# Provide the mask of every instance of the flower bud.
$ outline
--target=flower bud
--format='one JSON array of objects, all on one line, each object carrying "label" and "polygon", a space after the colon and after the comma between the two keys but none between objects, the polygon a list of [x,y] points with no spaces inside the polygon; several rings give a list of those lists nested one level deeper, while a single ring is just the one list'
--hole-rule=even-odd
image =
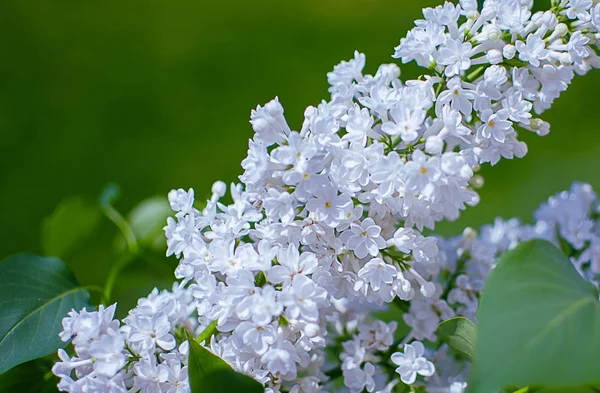
[{"label": "flower bud", "polygon": [[496,26],[491,24],[487,25],[484,29],[487,40],[494,42],[500,39],[502,35],[502,30]]},{"label": "flower bud", "polygon": [[441,139],[438,135],[434,135],[428,138],[427,138],[425,146],[426,151],[431,154],[441,154],[444,144],[442,137]]},{"label": "flower bud", "polygon": [[469,182],[472,187],[476,189],[483,187],[484,183],[484,178],[480,175],[474,175],[470,181],[471,182]]},{"label": "flower bud", "polygon": [[486,56],[486,57],[490,64],[494,65],[499,64],[503,61],[502,54],[503,53],[499,50],[497,49],[493,49],[489,51],[488,52]]},{"label": "flower bud", "polygon": [[420,287],[420,291],[424,297],[430,297],[435,294],[436,288],[435,284],[431,282],[426,282]]},{"label": "flower bud", "polygon": [[211,190],[212,194],[213,194],[219,197],[223,197],[225,195],[227,188],[226,184],[222,181],[216,181],[212,186]]},{"label": "flower bud", "polygon": [[536,132],[539,136],[543,136],[548,134],[550,130],[550,124],[538,118],[535,118],[530,120],[530,127],[532,131]]},{"label": "flower bud", "polygon": [[[467,16],[470,20],[471,19],[473,18],[469,17],[469,12],[475,11],[476,13],[478,6],[478,4],[476,0],[460,0],[460,5],[463,10],[467,11]],[[472,19],[476,19],[478,17],[476,17]]]},{"label": "flower bud", "polygon": [[516,48],[514,45],[510,44],[506,45],[505,45],[503,49],[503,56],[508,60],[509,60],[513,59],[516,53]]},{"label": "flower bud", "polygon": [[478,235],[476,230],[471,227],[468,227],[464,229],[463,233],[463,237],[467,238],[468,239],[475,239]]},{"label": "flower bud", "polygon": [[496,9],[492,6],[487,6],[489,7],[484,7],[481,12],[481,17],[484,19],[482,20],[488,21],[496,17],[497,13]]},{"label": "flower bud", "polygon": [[473,21],[478,19],[480,15],[478,11],[476,10],[471,10],[467,12],[466,16],[469,20],[473,20]]},{"label": "flower bud", "polygon": [[561,23],[555,27],[554,32],[559,36],[557,37],[562,37],[567,34],[568,30],[567,24]]},{"label": "flower bud", "polygon": [[314,323],[308,323],[304,328],[304,333],[308,336],[306,337],[313,338],[320,334],[320,326]]}]

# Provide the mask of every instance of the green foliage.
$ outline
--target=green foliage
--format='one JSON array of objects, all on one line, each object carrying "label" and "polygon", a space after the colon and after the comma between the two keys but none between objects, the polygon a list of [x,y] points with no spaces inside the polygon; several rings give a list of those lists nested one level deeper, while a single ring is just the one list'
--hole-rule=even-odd
[{"label": "green foliage", "polygon": [[438,327],[437,334],[442,341],[446,343],[452,348],[464,356],[472,362],[474,358],[477,339],[477,327],[473,322],[466,318],[462,317],[456,317],[442,322]]},{"label": "green foliage", "polygon": [[50,370],[56,360],[53,355],[38,359],[21,364],[0,375],[0,393],[57,393],[57,385],[60,379],[52,374]]},{"label": "green foliage", "polygon": [[520,386],[539,385],[558,387],[572,387],[600,383],[600,307],[597,290],[580,276],[568,259],[553,245],[543,240],[534,240],[521,244],[501,257],[496,267],[490,274],[485,284],[478,312],[478,338],[474,368],[470,388],[473,393],[486,393],[509,384]]},{"label": "green foliage", "polygon": [[51,215],[44,220],[42,227],[42,248],[45,255],[62,258],[82,240],[91,234],[97,226],[101,215],[99,208],[81,197],[71,197],[65,199],[59,204]]},{"label": "green foliage", "polygon": [[133,208],[129,214],[128,221],[136,237],[139,244],[143,246],[147,246],[164,252],[166,245],[164,235],[162,228],[166,225],[167,217],[173,214],[173,212],[168,201],[165,197],[154,197],[145,200]]},{"label": "green foliage", "polygon": [[79,286],[74,276],[63,262],[57,259],[40,257],[32,254],[20,254],[8,258],[0,262],[0,310],[0,374],[19,364],[54,352],[65,345],[58,337],[58,333],[62,330],[61,319],[73,308],[78,310],[88,305],[89,295],[87,290]]},{"label": "green foliage", "polygon": [[192,338],[188,337],[190,348],[188,367],[188,371],[192,393],[228,393],[232,392],[255,393],[264,393],[264,388],[259,382],[248,376],[236,372],[223,360],[200,345],[197,341]]}]

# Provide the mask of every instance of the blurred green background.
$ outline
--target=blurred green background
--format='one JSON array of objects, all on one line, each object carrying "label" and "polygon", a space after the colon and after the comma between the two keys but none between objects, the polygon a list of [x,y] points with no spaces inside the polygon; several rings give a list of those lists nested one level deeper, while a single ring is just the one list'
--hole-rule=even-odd
[{"label": "blurred green background", "polygon": [[[214,180],[234,181],[241,172],[240,166],[252,131],[248,123],[250,109],[279,95],[292,128],[300,129],[304,108],[327,97],[326,73],[341,60],[351,58],[355,49],[367,53],[367,72],[375,72],[379,63],[390,62],[393,48],[420,14],[420,8],[441,1],[382,0],[126,1],[0,1],[0,44],[4,51],[0,65],[0,173],[1,257],[23,251],[42,253],[39,227],[65,197],[81,195],[93,201],[109,181],[121,186],[121,196],[115,207],[125,214],[148,196],[165,196],[171,188],[195,188],[198,199],[205,199]],[[532,210],[551,193],[567,188],[573,180],[586,181],[600,188],[600,140],[598,106],[600,70],[576,81],[544,118],[552,123],[552,132],[547,136],[524,135],[531,151],[524,159],[504,162],[482,171],[486,181],[480,205],[465,212],[459,221],[438,226],[443,234],[457,234],[467,225],[478,226],[498,216],[530,218]],[[84,284],[103,285],[108,269],[116,261],[115,240],[118,235],[110,221],[106,220],[64,258]],[[125,310],[155,285],[170,286],[175,260],[166,261],[162,253],[138,258],[120,277],[114,294]],[[402,65],[404,77],[417,77],[417,69]]]}]

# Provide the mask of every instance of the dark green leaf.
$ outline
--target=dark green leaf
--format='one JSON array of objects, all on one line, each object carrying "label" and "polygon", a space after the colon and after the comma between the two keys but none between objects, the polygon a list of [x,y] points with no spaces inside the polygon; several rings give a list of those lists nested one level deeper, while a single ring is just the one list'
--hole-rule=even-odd
[{"label": "dark green leaf", "polygon": [[594,384],[600,381],[600,308],[597,291],[594,286],[580,276],[570,261],[553,244],[540,240],[534,240],[522,244],[503,255],[485,283],[478,311],[478,338],[474,368],[470,389],[477,393],[494,391],[503,386],[513,384],[518,386],[541,385],[556,387],[571,387]]},{"label": "dark green leaf", "polygon": [[166,242],[164,237],[163,228],[166,224],[167,219],[173,212],[167,199],[163,197],[153,197],[143,201],[135,207],[129,214],[129,223],[137,239],[140,244],[150,246],[154,248],[160,247],[166,249]]},{"label": "dark green leaf", "polygon": [[54,258],[46,258],[30,254],[21,254],[7,258],[0,263],[0,317],[0,374],[21,363],[52,353],[65,345],[57,335],[62,329],[61,320],[73,308],[78,310],[89,304],[89,293],[78,285],[76,279],[63,262]]},{"label": "dark green leaf", "polygon": [[475,354],[475,345],[477,341],[477,327],[473,322],[466,318],[462,317],[456,317],[443,322],[438,326],[437,333],[441,340],[446,343],[452,348],[463,355],[471,361],[473,361]]},{"label": "dark green leaf", "polygon": [[45,358],[38,359],[21,364],[0,375],[0,393],[58,393],[57,385],[60,379],[51,373],[51,368],[55,360],[49,356]]},{"label": "dark green leaf", "polygon": [[50,216],[45,219],[42,228],[42,248],[45,254],[61,258],[65,256],[80,241],[91,234],[98,224],[101,214],[97,206],[91,203],[87,202],[81,197],[72,197],[66,199],[61,202]]},{"label": "dark green leaf", "polygon": [[248,376],[235,372],[225,361],[203,347],[194,339],[188,339],[190,346],[190,350],[188,366],[188,371],[192,393],[229,393],[233,392],[254,393],[264,393],[264,387],[259,382]]}]

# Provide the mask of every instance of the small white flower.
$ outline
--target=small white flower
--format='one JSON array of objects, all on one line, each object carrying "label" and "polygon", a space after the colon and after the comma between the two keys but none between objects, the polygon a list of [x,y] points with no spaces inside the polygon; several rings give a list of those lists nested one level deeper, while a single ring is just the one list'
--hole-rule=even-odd
[{"label": "small white flower", "polygon": [[369,255],[374,256],[378,255],[380,249],[384,248],[386,244],[385,240],[381,236],[381,228],[375,224],[373,219],[368,218],[360,222],[351,224],[350,229],[342,234],[342,240],[344,240],[349,250],[353,250],[357,257],[362,259]]},{"label": "small white flower", "polygon": [[465,115],[470,115],[472,111],[472,101],[475,97],[475,93],[471,90],[463,88],[461,79],[458,77],[454,77],[447,82],[447,90],[440,93],[436,102],[436,110],[449,103],[451,104],[452,109],[456,110]]},{"label": "small white flower", "polygon": [[412,344],[404,344],[404,353],[398,352],[392,354],[391,359],[393,363],[400,366],[396,368],[396,372],[400,375],[402,382],[409,385],[413,384],[416,380],[417,374],[428,377],[433,375],[435,371],[434,365],[424,357],[424,347],[422,343],[418,341],[413,341]]},{"label": "small white flower", "polygon": [[125,340],[120,336],[112,336],[105,334],[91,343],[89,352],[92,357],[95,358],[94,365],[95,372],[102,376],[113,377],[119,370],[125,366],[126,362],[126,358],[124,354],[125,346]]},{"label": "small white flower", "polygon": [[286,314],[293,318],[303,318],[309,321],[314,321],[318,320],[318,306],[324,303],[326,295],[326,291],[322,288],[318,286],[309,278],[303,275],[296,275],[292,281],[291,285],[281,293],[280,299],[282,303],[286,308]]},{"label": "small white flower", "polygon": [[588,11],[595,3],[591,0],[569,0],[565,14],[570,19],[578,19],[582,21],[589,21],[590,15]]},{"label": "small white flower", "polygon": [[514,133],[514,129],[512,127],[512,122],[508,120],[509,115],[509,111],[505,109],[502,109],[495,113],[491,109],[487,109],[482,112],[481,117],[483,124],[479,127],[478,132],[481,136],[483,138],[487,139],[492,138],[499,143],[503,143],[510,134]]},{"label": "small white flower", "polygon": [[264,200],[263,206],[267,214],[275,219],[280,219],[282,223],[287,224],[291,223],[295,217],[295,210],[296,198],[285,191],[281,192],[274,188],[270,188],[268,191],[268,195]]},{"label": "small white flower", "polygon": [[287,248],[279,250],[277,259],[279,264],[272,267],[267,271],[268,280],[274,283],[281,283],[290,284],[294,277],[299,274],[304,275],[310,275],[316,270],[318,263],[316,256],[310,252],[299,253],[298,248],[295,244],[290,244]]},{"label": "small white flower", "polygon": [[194,199],[194,190],[190,188],[187,192],[181,188],[177,190],[173,190],[169,192],[168,197],[171,208],[178,214],[182,215],[190,213],[190,214],[194,211],[193,207]]},{"label": "small white flower", "polygon": [[373,376],[375,372],[375,368],[371,362],[366,362],[362,369],[360,367],[349,369],[343,371],[344,380],[344,384],[350,389],[351,393],[358,393],[364,390],[368,392],[372,392],[375,388],[375,383]]},{"label": "small white flower", "polygon": [[176,342],[174,336],[170,333],[171,325],[165,313],[161,311],[152,316],[135,313],[127,317],[126,321],[131,328],[128,339],[140,352],[153,351],[156,345],[168,351],[176,347]]},{"label": "small white flower", "polygon": [[544,40],[535,34],[531,34],[527,36],[526,43],[520,41],[516,41],[516,48],[519,53],[519,59],[523,61],[529,62],[530,65],[534,67],[539,67],[540,61],[548,59],[550,55],[550,51],[547,50]]},{"label": "small white flower", "polygon": [[306,204],[306,208],[312,213],[314,213],[317,220],[326,224],[332,227],[335,227],[344,219],[348,212],[352,209],[353,205],[351,199],[346,195],[339,195],[337,189],[331,186],[323,187],[317,190],[314,198],[310,199]]},{"label": "small white flower", "polygon": [[284,111],[282,106],[277,97],[269,102],[263,107],[259,106],[251,112],[251,118],[250,122],[256,133],[256,138],[268,145],[282,142],[291,131],[283,115]]},{"label": "small white flower", "polygon": [[[398,270],[392,265],[386,263],[380,258],[373,258],[362,267],[358,273],[358,276],[362,282],[368,283],[372,289],[376,291],[383,287],[384,285],[393,283],[396,277]],[[357,287],[359,284],[361,282],[357,282]]]},{"label": "small white flower", "polygon": [[445,43],[445,45],[440,48],[438,53],[437,60],[438,64],[445,65],[446,67],[444,72],[447,77],[451,77],[455,75],[462,75],[465,71],[469,69],[471,65],[471,61],[470,57],[472,46],[470,42],[464,42],[458,39],[448,39]]}]

